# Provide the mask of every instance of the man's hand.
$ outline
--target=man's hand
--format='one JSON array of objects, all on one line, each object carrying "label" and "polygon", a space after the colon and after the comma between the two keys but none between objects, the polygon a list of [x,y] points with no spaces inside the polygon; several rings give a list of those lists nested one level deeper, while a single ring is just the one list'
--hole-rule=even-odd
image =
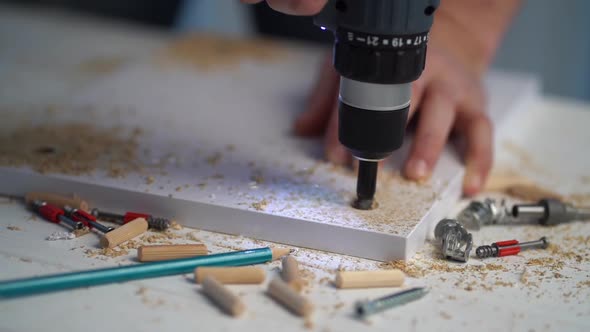
[{"label": "man's hand", "polygon": [[[404,165],[404,175],[410,179],[423,180],[430,176],[452,131],[464,138],[467,144],[464,156],[466,167],[463,188],[464,194],[473,195],[482,189],[493,162],[492,125],[485,111],[485,98],[482,79],[504,32],[521,0],[493,1],[444,0],[436,13],[429,43],[425,71],[418,81],[413,83],[410,118],[418,116],[415,137],[409,156]],[[307,110],[299,116],[295,124],[296,133],[303,136],[325,135],[325,148],[328,159],[334,163],[345,164],[351,162],[351,155],[338,141],[338,102],[339,76],[335,71],[328,56],[308,101]],[[271,7],[284,13],[300,15],[313,15],[320,11],[327,1],[323,0],[266,0]],[[257,3],[261,0],[241,0],[248,3]]]},{"label": "man's hand", "polygon": [[[286,14],[295,15],[314,15],[318,13],[324,6],[327,2],[327,0],[267,0],[268,5],[275,10]],[[264,0],[240,0],[244,3],[253,4],[258,3]]]}]

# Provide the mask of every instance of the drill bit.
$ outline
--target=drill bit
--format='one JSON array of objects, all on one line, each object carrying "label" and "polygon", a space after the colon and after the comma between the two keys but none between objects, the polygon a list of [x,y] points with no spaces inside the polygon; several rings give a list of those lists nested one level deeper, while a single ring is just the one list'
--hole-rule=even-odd
[{"label": "drill bit", "polygon": [[359,317],[363,318],[369,315],[373,314],[413,301],[420,299],[428,293],[428,289],[421,287],[417,287],[399,292],[370,301],[358,302],[355,307],[355,311]]},{"label": "drill bit", "polygon": [[518,254],[520,251],[528,249],[546,249],[549,244],[545,236],[539,239],[540,240],[519,243],[521,242],[515,240],[511,240],[492,243],[491,245],[487,245],[481,246],[476,249],[476,254],[479,258],[496,257],[500,257]]},{"label": "drill bit", "polygon": [[357,180],[357,197],[352,206],[361,210],[371,210],[374,206],[374,197],[376,190],[376,186],[378,166],[378,162],[373,161],[359,160],[359,166]]},{"label": "drill bit", "polygon": [[586,220],[590,219],[590,207],[581,207],[577,208],[571,205],[567,204],[555,199],[544,199],[535,204],[526,204],[514,205],[512,211],[513,218],[531,219],[536,220],[539,224],[546,225],[553,225],[578,220]]}]

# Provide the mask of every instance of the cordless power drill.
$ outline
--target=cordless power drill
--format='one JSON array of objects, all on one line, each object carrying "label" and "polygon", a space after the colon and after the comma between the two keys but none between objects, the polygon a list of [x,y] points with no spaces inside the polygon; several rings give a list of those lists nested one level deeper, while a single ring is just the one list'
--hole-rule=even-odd
[{"label": "cordless power drill", "polygon": [[426,53],[429,31],[433,22],[433,15],[439,4],[439,0],[330,0],[324,8],[315,18],[315,24],[324,29],[328,29],[335,34],[333,61],[335,68],[340,75],[339,116],[339,140],[360,161],[357,180],[357,198],[354,207],[365,210],[372,208],[376,186],[378,163],[402,145],[410,105],[411,83],[419,78],[425,66]]}]

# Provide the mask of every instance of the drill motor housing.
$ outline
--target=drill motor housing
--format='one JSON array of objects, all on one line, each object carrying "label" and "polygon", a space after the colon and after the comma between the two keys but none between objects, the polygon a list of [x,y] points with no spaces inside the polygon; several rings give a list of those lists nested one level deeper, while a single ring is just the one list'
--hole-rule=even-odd
[{"label": "drill motor housing", "polygon": [[380,161],[402,146],[410,103],[411,91],[411,83],[419,78],[425,66],[426,52],[429,31],[433,22],[433,15],[439,4],[439,0],[330,0],[324,8],[315,18],[315,24],[333,32],[335,36],[333,60],[335,68],[341,76],[339,106],[339,140],[358,159],[369,161]]}]

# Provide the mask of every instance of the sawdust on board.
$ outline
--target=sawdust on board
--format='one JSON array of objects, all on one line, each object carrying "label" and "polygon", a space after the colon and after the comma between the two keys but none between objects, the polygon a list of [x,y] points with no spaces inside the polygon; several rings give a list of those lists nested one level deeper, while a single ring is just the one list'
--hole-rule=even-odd
[{"label": "sawdust on board", "polygon": [[[357,210],[350,205],[355,197],[353,190],[342,190],[337,192],[322,190],[310,190],[306,188],[299,193],[297,188],[290,189],[291,196],[286,198],[286,202],[277,202],[277,204],[292,204],[290,209],[282,211],[287,216],[364,229],[387,233],[400,234],[406,234],[412,231],[437,198],[433,188],[429,183],[419,183],[406,179],[398,173],[390,171],[381,171],[378,177],[377,191],[375,199],[379,207],[372,210]],[[329,165],[321,165],[314,166],[314,173],[318,173],[320,168],[328,167],[332,173],[337,173],[353,178],[357,177],[352,171],[346,168]],[[311,202],[303,210],[297,202]],[[313,176],[307,173],[302,177],[306,178]],[[337,203],[330,205],[330,201]],[[330,187],[329,183],[326,188]]]},{"label": "sawdust on board", "polygon": [[0,132],[0,166],[18,167],[27,166],[40,173],[56,173],[74,175],[90,174],[100,169],[105,171],[110,177],[121,177],[132,171],[136,171],[141,168],[136,159],[137,154],[138,138],[142,132],[138,129],[128,132],[120,128],[101,128],[85,123],[70,123],[66,124],[50,124],[34,126],[24,126]]},{"label": "sawdust on board", "polygon": [[258,211],[264,211],[267,207],[269,203],[266,199],[262,199],[261,201],[252,203],[251,206],[253,208]]},{"label": "sawdust on board", "polygon": [[183,37],[169,45],[167,49],[158,57],[157,62],[164,65],[175,64],[186,64],[194,67],[200,70],[208,70],[231,67],[238,65],[242,60],[259,61],[265,62],[272,61],[276,61],[285,57],[286,51],[276,43],[269,40],[257,39],[246,40],[242,38],[238,39],[202,34]]}]

